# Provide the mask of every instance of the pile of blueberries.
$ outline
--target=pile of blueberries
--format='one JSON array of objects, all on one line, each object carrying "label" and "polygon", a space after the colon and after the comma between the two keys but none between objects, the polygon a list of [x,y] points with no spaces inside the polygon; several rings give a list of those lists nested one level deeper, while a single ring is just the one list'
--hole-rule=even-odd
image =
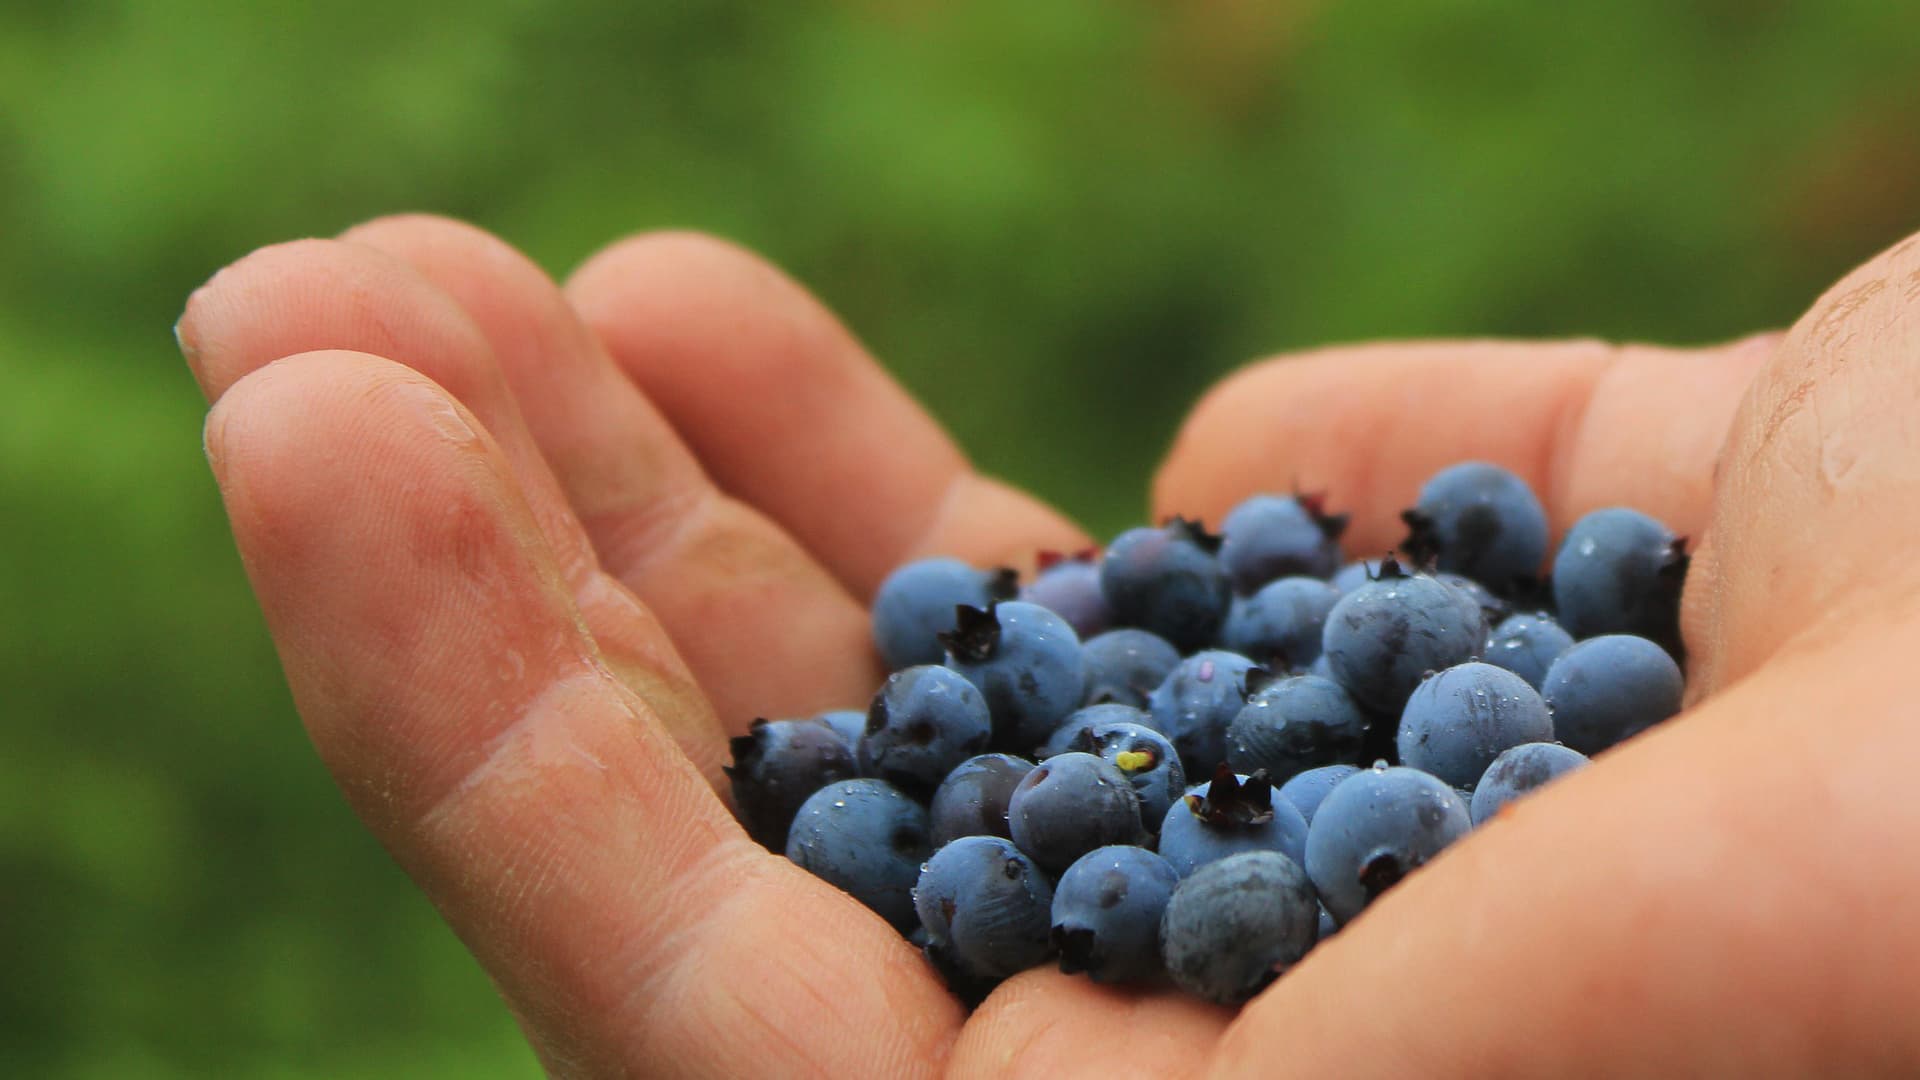
[{"label": "pile of blueberries", "polygon": [[1211,1002],[1246,1001],[1400,880],[1511,802],[1680,709],[1683,686],[1677,612],[1687,561],[1683,539],[1631,508],[1598,509],[1573,525],[1544,576],[1550,534],[1542,505],[1523,480],[1494,464],[1470,462],[1443,469],[1422,487],[1397,556],[1340,565],[1344,524],[1317,496],[1255,495],[1227,514],[1218,537],[1184,519],[1123,532],[1103,553],[1048,558],[1024,586],[1013,573],[934,558],[903,565],[880,587],[872,613],[874,641],[891,674],[866,708],[756,724],[733,743],[732,790],[739,817],[756,839],[860,900],[918,943],[958,995],[975,1002],[1000,980],[1048,960],[1100,982],[1171,982]]}]

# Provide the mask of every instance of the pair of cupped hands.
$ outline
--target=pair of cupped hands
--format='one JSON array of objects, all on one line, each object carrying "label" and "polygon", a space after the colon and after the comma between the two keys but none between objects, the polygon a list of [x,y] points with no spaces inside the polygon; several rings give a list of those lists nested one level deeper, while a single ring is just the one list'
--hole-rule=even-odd
[{"label": "pair of cupped hands", "polygon": [[745,837],[722,798],[727,742],[754,718],[862,706],[879,682],[864,606],[891,567],[925,554],[1014,566],[1089,538],[1038,500],[984,476],[820,303],[752,254],[698,234],[647,234],[611,245],[558,286],[508,244],[456,221],[410,215],[252,252],[193,294],[176,333],[209,401],[204,447],[307,731],[349,801],[488,970],[548,1068],[561,1075],[1176,1075],[1911,1074],[1920,1063],[1920,568],[1920,237],[1849,274],[1788,331],[1688,351],[1590,342],[1429,342],[1330,349],[1270,360],[1236,373],[1197,405],[1153,483],[1151,513],[1218,518],[1254,491],[1323,488],[1352,518],[1350,554],[1385,552],[1424,477],[1462,458],[1500,462],[1533,483],[1559,532],[1587,510],[1630,504],[1694,538],[1684,609],[1691,707],[1468,837],[1387,895],[1236,1015],[1167,991],[1117,990],[1041,968],[1009,980],[969,1016],[907,941],[861,905]]}]

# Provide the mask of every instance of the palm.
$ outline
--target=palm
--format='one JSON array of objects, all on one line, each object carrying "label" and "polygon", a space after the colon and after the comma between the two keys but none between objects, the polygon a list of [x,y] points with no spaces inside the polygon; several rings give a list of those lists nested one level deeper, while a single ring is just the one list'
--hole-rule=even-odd
[{"label": "palm", "polygon": [[[561,293],[495,241],[443,222],[401,219],[252,255],[195,296],[180,331],[214,409],[207,440],[242,550],[309,730],[355,805],[488,966],[551,1066],[561,1071],[747,1072],[803,1061],[829,1072],[1113,1063],[1134,1069],[1195,1067],[1230,1017],[1167,995],[1122,995],[1041,971],[1013,980],[967,1023],[899,937],[844,897],[745,841],[713,794],[726,738],[753,717],[858,704],[878,679],[865,644],[864,599],[891,564],[934,550],[992,563],[1081,542],[1073,528],[1034,502],[983,479],[824,313],[782,279],[738,253],[692,237],[642,239],[601,256]],[[1764,473],[1807,449],[1769,437],[1724,472],[1716,503],[1707,482],[1740,389],[1773,350],[1763,342],[1689,357],[1649,350],[1623,358],[1596,346],[1402,348],[1259,368],[1203,406],[1159,479],[1157,506],[1214,516],[1254,486],[1323,484],[1356,513],[1356,548],[1388,547],[1392,515],[1426,471],[1466,455],[1503,460],[1540,482],[1559,525],[1595,505],[1630,501],[1697,533],[1712,515],[1719,542],[1690,604],[1700,686],[1724,687],[1782,650],[1786,615],[1725,565],[1791,570],[1807,536],[1767,527],[1793,493]],[[1355,1001],[1403,985],[1410,1005],[1368,1010],[1367,1031],[1399,1031],[1377,1065],[1483,1067],[1511,1001],[1568,1001],[1556,1039],[1512,1050],[1518,1068],[1599,1046],[1645,999],[1581,1014],[1578,989],[1622,972],[1622,948],[1647,958],[1630,990],[1672,992],[1668,936],[1723,964],[1739,942],[1697,933],[1710,892],[1663,889],[1620,837],[1669,828],[1644,793],[1715,796],[1699,813],[1709,832],[1777,827],[1780,755],[1749,750],[1763,770],[1732,771],[1711,734],[1741,720],[1741,688],[1560,789],[1410,882],[1246,1012],[1222,1046],[1222,1063],[1263,1061],[1272,1044],[1351,1072]],[[1445,994],[1469,971],[1509,989],[1454,1006],[1458,1028],[1436,1042],[1414,1004]],[[1766,890],[1780,874],[1710,850],[1691,869]],[[1606,872],[1663,898],[1659,918],[1631,903],[1592,911]],[[1860,574],[1799,598],[1803,617],[1867,579]],[[1525,966],[1544,941],[1564,956],[1552,978]],[[1838,747],[1884,736],[1864,721],[1831,734]],[[1624,439],[1607,427],[1627,415],[1659,439]],[[1897,475],[1849,467],[1854,486],[1898,483]],[[1673,1011],[1716,1022],[1684,995]],[[1767,378],[1797,380],[1788,357]]]}]

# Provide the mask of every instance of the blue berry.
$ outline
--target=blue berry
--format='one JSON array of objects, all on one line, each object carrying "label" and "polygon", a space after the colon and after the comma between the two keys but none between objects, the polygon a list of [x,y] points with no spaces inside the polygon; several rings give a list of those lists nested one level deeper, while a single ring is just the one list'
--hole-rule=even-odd
[{"label": "blue berry", "polygon": [[1136,982],[1151,979],[1163,970],[1159,947],[1159,928],[1165,909],[1180,879],[1163,858],[1140,847],[1116,845],[1097,848],[1078,859],[1061,876],[1053,893],[1051,941],[1059,954],[1061,971],[1070,974],[1085,972],[1096,983]]},{"label": "blue berry", "polygon": [[1305,577],[1287,577],[1270,582],[1250,596],[1234,600],[1221,637],[1226,648],[1257,661],[1293,669],[1304,669],[1321,655],[1323,627],[1328,614],[1340,597],[1339,591],[1321,579]]},{"label": "blue berry", "polygon": [[1679,655],[1678,606],[1688,562],[1684,542],[1654,518],[1628,508],[1611,508],[1594,511],[1577,521],[1564,539],[1553,566],[1552,587],[1559,622],[1576,640],[1606,634],[1631,634],[1649,638]]},{"label": "blue berry", "polygon": [[1180,654],[1172,645],[1156,635],[1136,628],[1122,628],[1104,632],[1084,641],[1082,650],[1086,673],[1085,704],[1114,703],[1144,708],[1152,691],[1160,685],[1180,660]]},{"label": "blue berry", "polygon": [[1306,770],[1295,775],[1279,787],[1278,794],[1297,808],[1310,828],[1317,809],[1328,793],[1343,780],[1359,771],[1357,766],[1346,764],[1335,764]]},{"label": "blue berry", "polygon": [[785,854],[795,863],[853,896],[906,934],[914,923],[912,892],[921,864],[930,852],[927,810],[893,787],[875,778],[837,781],[813,793],[800,808],[788,835]]},{"label": "blue berry", "polygon": [[1011,839],[1007,808],[1014,789],[1034,766],[1032,762],[1008,754],[985,754],[968,759],[957,766],[942,780],[930,803],[929,812],[932,846],[937,849],[963,836],[990,835]]},{"label": "blue berry", "polygon": [[1439,471],[1422,487],[1415,506],[1402,514],[1411,532],[1402,549],[1420,559],[1434,554],[1439,570],[1461,574],[1502,590],[1539,572],[1548,548],[1548,521],[1543,507],[1526,482],[1506,469],[1486,462],[1463,462]]},{"label": "blue berry", "polygon": [[1284,781],[1307,769],[1353,760],[1360,752],[1369,722],[1357,703],[1339,684],[1313,674],[1282,678],[1257,691],[1235,717],[1226,736],[1226,761],[1237,773],[1264,770],[1274,781]]},{"label": "blue berry", "polygon": [[974,685],[952,669],[934,665],[917,665],[892,674],[872,700],[865,733],[858,746],[858,761],[862,774],[883,779],[911,794],[930,794],[956,765],[985,749],[991,732],[991,720],[985,700]]},{"label": "blue berry", "polygon": [[1353,920],[1366,905],[1472,828],[1468,810],[1455,790],[1432,775],[1407,767],[1376,767],[1360,771],[1342,781],[1322,800],[1308,834],[1305,866],[1327,910],[1343,925]]},{"label": "blue berry", "polygon": [[1268,678],[1268,673],[1244,656],[1221,650],[1208,650],[1184,659],[1148,699],[1152,725],[1174,743],[1188,776],[1209,776],[1225,758],[1225,733],[1254,690]]},{"label": "blue berry", "polygon": [[731,739],[732,765],[724,767],[739,816],[751,835],[770,850],[784,851],[789,827],[797,811],[811,794],[830,783],[859,775],[853,750],[834,729],[820,719],[754,720],[747,735]]},{"label": "blue berry", "polygon": [[1384,561],[1379,578],[1345,594],[1329,615],[1322,640],[1329,665],[1338,680],[1363,707],[1396,716],[1425,674],[1471,660],[1484,644],[1486,630],[1475,606],[1462,603],[1457,590],[1427,575],[1406,576],[1393,560]]},{"label": "blue berry", "polygon": [[994,743],[1001,749],[1027,753],[1040,746],[1066,716],[1079,707],[1084,692],[1085,676],[1078,637],[1061,617],[1037,605],[1009,600],[986,610],[963,607],[957,610],[958,626],[940,638],[948,649],[947,664],[977,686],[985,697],[992,716]]},{"label": "blue berry", "polygon": [[1251,999],[1309,951],[1318,939],[1318,908],[1309,878],[1294,860],[1274,852],[1248,852],[1210,863],[1182,881],[1170,900],[1160,928],[1164,963],[1176,986],[1217,1004],[1233,1005]]},{"label": "blue berry", "polygon": [[953,841],[935,853],[920,872],[913,890],[913,907],[928,934],[927,952],[941,966],[975,979],[1002,979],[1045,961],[1050,954],[1052,888],[1043,872],[1010,842],[998,837],[970,836]]},{"label": "blue berry", "polygon": [[[1141,722],[1146,717],[1134,710],[1136,720],[1109,720],[1093,724],[1063,725],[1062,732],[1072,732],[1060,750],[1091,753],[1112,764],[1129,780],[1139,798],[1142,824],[1150,832],[1156,832],[1169,807],[1186,789],[1186,777],[1178,753],[1164,735]],[[1098,710],[1123,708],[1118,706],[1095,706],[1074,715],[1090,714]]]},{"label": "blue berry", "polygon": [[1489,766],[1474,790],[1469,806],[1472,822],[1477,826],[1491,819],[1506,805],[1566,773],[1584,766],[1589,761],[1586,756],[1565,746],[1548,742],[1534,742],[1513,747],[1499,755]]},{"label": "blue berry", "polygon": [[1524,743],[1550,741],[1554,734],[1554,723],[1542,695],[1517,674],[1484,662],[1469,662],[1442,670],[1421,683],[1411,695],[1403,711],[1396,739],[1401,764],[1427,772],[1457,788],[1471,788],[1496,757],[1506,750]]},{"label": "blue berry", "polygon": [[1552,663],[1543,682],[1542,692],[1553,713],[1558,742],[1591,756],[1680,712],[1684,686],[1681,672],[1671,656],[1654,642],[1630,634],[1596,636],[1575,644]]},{"label": "blue berry", "polygon": [[1375,558],[1347,563],[1330,577],[1329,583],[1339,594],[1343,596],[1378,576],[1384,561]]},{"label": "blue berry", "polygon": [[1541,687],[1547,670],[1553,660],[1573,644],[1573,638],[1554,619],[1544,614],[1515,614],[1500,622],[1492,631],[1483,658],[1488,662],[1516,673],[1537,689]]},{"label": "blue berry", "polygon": [[1441,571],[1431,576],[1451,587],[1479,612],[1487,628],[1497,624],[1511,613],[1511,605],[1494,594],[1478,582],[1459,574]]},{"label": "blue berry", "polygon": [[858,745],[865,732],[868,716],[867,711],[854,709],[828,711],[816,717],[833,729],[846,743],[850,751],[857,752]]},{"label": "blue berry", "polygon": [[1090,729],[1116,724],[1151,726],[1151,719],[1144,709],[1122,704],[1112,702],[1085,706],[1068,715],[1040,749],[1038,757],[1046,757],[1073,749],[1086,750],[1085,746],[1075,746],[1082,733]]},{"label": "blue berry", "polygon": [[1339,539],[1348,523],[1346,515],[1326,515],[1321,497],[1256,495],[1238,504],[1223,520],[1219,558],[1235,591],[1250,594],[1272,580],[1289,575],[1302,575],[1325,579],[1340,565]]},{"label": "blue berry", "polygon": [[904,564],[881,583],[872,607],[872,630],[874,642],[889,671],[919,664],[940,663],[943,654],[939,634],[954,629],[956,606],[965,605],[984,609],[997,600],[1010,597],[1016,589],[1012,570],[982,571],[953,558],[930,558]]},{"label": "blue berry", "polygon": [[1116,622],[1152,631],[1183,652],[1204,647],[1216,639],[1230,603],[1231,589],[1216,555],[1220,541],[1196,523],[1176,517],[1163,528],[1135,528],[1119,535],[1108,548],[1101,563],[1101,586]]},{"label": "blue berry", "polygon": [[1135,844],[1144,838],[1139,799],[1127,777],[1111,764],[1090,754],[1070,751],[1042,762],[1024,777],[1012,793],[1008,809],[1011,836],[1015,844],[1047,872],[1059,873],[1088,851],[1111,844]]},{"label": "blue berry", "polygon": [[1099,567],[1090,552],[1065,557],[1049,551],[1040,556],[1040,568],[1034,579],[1020,590],[1018,599],[1048,608],[1065,619],[1082,639],[1101,633],[1111,625],[1112,616],[1101,588]]},{"label": "blue berry", "polygon": [[1158,851],[1183,878],[1206,864],[1243,851],[1278,851],[1297,861],[1303,860],[1308,829],[1305,820],[1288,800],[1274,801],[1272,789],[1264,775],[1238,776],[1222,765],[1212,781],[1194,786],[1170,808],[1161,826]]}]

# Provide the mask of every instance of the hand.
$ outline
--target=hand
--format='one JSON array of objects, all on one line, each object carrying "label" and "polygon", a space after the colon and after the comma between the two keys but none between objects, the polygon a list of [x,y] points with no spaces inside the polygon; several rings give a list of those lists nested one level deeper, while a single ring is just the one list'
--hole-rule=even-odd
[{"label": "hand", "polygon": [[499,241],[445,220],[400,218],[253,253],[194,294],[177,332],[212,407],[205,439],[242,554],[311,737],[353,805],[486,966],[550,1069],[563,1074],[1000,1074],[1029,1071],[1336,1075],[1910,1071],[1916,1067],[1920,864],[1910,853],[1920,814],[1905,792],[1920,745],[1901,677],[1920,637],[1907,539],[1917,531],[1920,249],[1912,240],[1849,277],[1788,334],[1695,353],[1609,346],[1445,344],[1335,350],[1249,368],[1201,403],[1155,484],[1155,513],[1219,514],[1251,490],[1324,486],[1354,517],[1353,550],[1383,550],[1422,477],[1465,456],[1498,460],[1534,481],[1559,529],[1589,508],[1630,502],[1701,538],[1684,612],[1696,707],[1528,802],[1412,877],[1235,1018],[1176,995],[1117,992],[1041,969],[1011,980],[968,1020],[905,941],[854,902],[745,839],[716,794],[726,737],[756,714],[787,715],[862,703],[876,683],[861,605],[892,564],[935,551],[992,564],[1085,540],[1035,501],[984,479],[818,305],[751,256],[698,236],[643,236],[598,255],[561,290]]}]

